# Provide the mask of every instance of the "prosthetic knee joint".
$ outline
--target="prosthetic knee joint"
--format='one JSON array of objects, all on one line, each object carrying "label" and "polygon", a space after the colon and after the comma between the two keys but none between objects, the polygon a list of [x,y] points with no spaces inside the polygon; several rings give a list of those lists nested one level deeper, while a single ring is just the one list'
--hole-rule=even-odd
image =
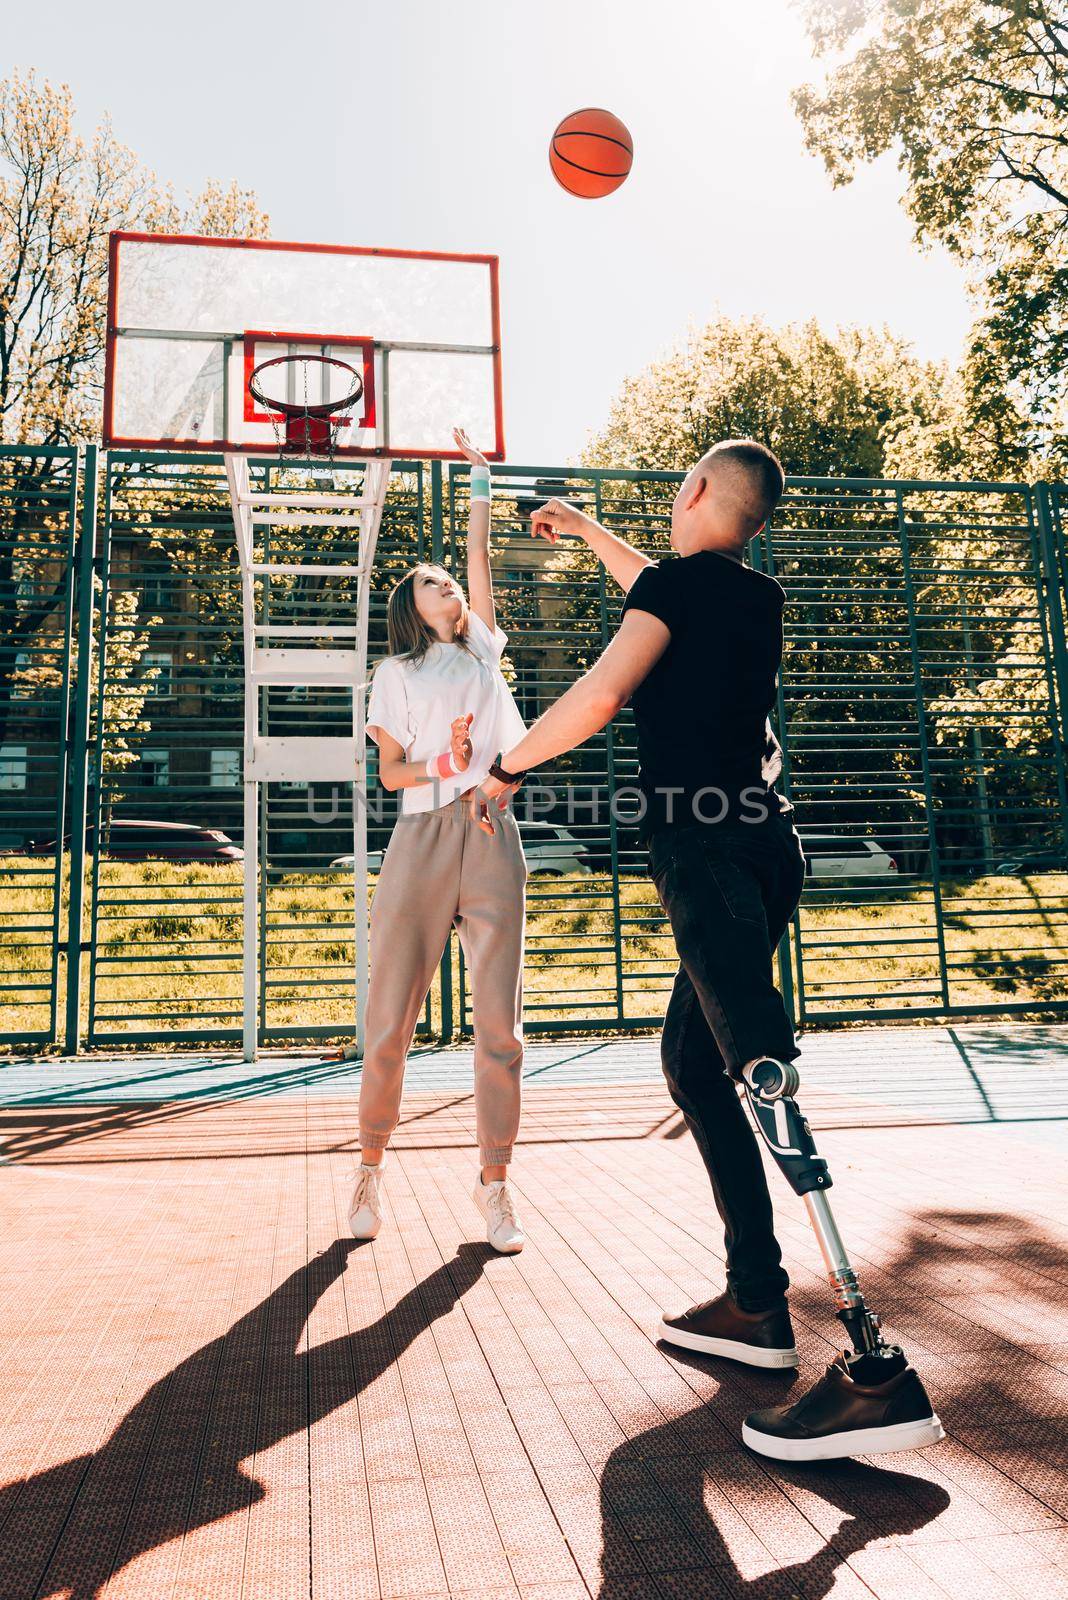
[{"label": "prosthetic knee joint", "polygon": [[818,1155],[809,1125],[794,1099],[801,1079],[794,1065],[763,1056],[745,1064],[741,1081],[758,1131],[794,1191],[803,1198],[823,1256],[837,1306],[837,1315],[848,1331],[856,1357],[897,1354],[882,1340],[878,1315],[867,1307],[835,1222],[826,1193],[832,1182],[826,1161]]}]

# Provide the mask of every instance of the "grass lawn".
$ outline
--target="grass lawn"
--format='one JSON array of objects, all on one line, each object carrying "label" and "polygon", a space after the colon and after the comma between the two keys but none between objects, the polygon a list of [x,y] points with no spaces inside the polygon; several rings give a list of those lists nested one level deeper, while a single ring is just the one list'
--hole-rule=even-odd
[{"label": "grass lawn", "polygon": [[[999,1006],[1018,998],[1042,1006],[1068,997],[1068,875],[1050,873],[1021,878],[992,876],[943,883],[941,936],[928,883],[855,891],[809,886],[800,917],[807,1011],[822,1017],[846,1009],[922,1008],[940,1001],[939,937],[944,943],[953,1004]],[[238,1026],[241,988],[241,867],[103,862],[96,917],[96,1015],[98,1032],[133,1033],[183,1028],[192,1014],[210,1028]],[[651,885],[641,876],[623,876],[616,895],[609,875],[578,878],[535,877],[530,883],[525,988],[527,1018],[610,1030],[621,1016],[655,1025],[663,1011],[675,967],[674,947]],[[344,1033],[352,1024],[352,887],[344,875],[292,875],[266,888],[266,996],[270,1028],[323,1024]],[[47,861],[3,856],[0,860],[0,1034],[46,1027],[51,960],[52,893]],[[431,996],[431,1017],[440,1018],[440,983]],[[85,956],[84,1005],[89,999],[89,957]],[[61,918],[65,939],[67,884]]]}]

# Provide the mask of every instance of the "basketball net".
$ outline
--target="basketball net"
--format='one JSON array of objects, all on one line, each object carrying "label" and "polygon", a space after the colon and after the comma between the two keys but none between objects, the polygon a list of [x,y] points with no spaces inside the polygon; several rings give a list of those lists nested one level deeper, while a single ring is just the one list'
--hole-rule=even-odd
[{"label": "basketball net", "polygon": [[[329,467],[334,463],[339,431],[352,423],[353,409],[364,395],[363,379],[353,366],[337,358],[311,354],[293,354],[270,359],[256,367],[249,379],[248,390],[254,401],[266,411],[274,433],[280,461],[284,461],[289,451],[312,467],[324,461]],[[309,397],[309,370],[313,365],[321,372],[326,368],[337,368],[347,376],[347,392],[336,401],[311,401]],[[285,369],[286,379],[293,376],[293,387],[300,397],[296,399],[277,398],[264,391],[263,378],[269,369]]]}]

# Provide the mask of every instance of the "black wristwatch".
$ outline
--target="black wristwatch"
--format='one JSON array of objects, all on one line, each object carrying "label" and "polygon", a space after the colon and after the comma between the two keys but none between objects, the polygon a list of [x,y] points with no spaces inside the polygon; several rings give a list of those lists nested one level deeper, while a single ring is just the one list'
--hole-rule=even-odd
[{"label": "black wristwatch", "polygon": [[489,775],[508,786],[521,783],[527,775],[526,771],[515,774],[509,772],[500,765],[500,756],[504,753],[499,751],[498,760],[491,764],[489,768]]}]

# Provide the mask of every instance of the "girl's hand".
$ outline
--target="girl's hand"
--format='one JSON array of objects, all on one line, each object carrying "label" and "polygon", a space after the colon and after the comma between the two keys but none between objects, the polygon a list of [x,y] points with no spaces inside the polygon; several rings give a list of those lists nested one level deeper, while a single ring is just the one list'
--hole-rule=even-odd
[{"label": "girl's hand", "polygon": [[492,810],[504,811],[520,785],[505,785],[488,776],[478,788],[468,791],[467,798],[470,818],[485,832],[491,835],[495,833],[492,817]]},{"label": "girl's hand", "polygon": [[473,446],[465,430],[458,427],[453,429],[453,437],[458,448],[469,462],[474,466],[490,467],[484,455]]},{"label": "girl's hand", "polygon": [[495,831],[488,804],[479,787],[467,792],[466,797],[469,817],[472,822],[476,822],[480,829],[489,835],[493,835]]},{"label": "girl's hand", "polygon": [[473,721],[473,713],[454,719],[451,725],[451,752],[453,764],[461,771],[466,771],[472,759],[472,742],[469,729]]},{"label": "girl's hand", "polygon": [[553,543],[557,543],[561,534],[584,539],[587,530],[594,525],[591,519],[575,507],[554,497],[531,513],[531,536],[542,537]]}]

